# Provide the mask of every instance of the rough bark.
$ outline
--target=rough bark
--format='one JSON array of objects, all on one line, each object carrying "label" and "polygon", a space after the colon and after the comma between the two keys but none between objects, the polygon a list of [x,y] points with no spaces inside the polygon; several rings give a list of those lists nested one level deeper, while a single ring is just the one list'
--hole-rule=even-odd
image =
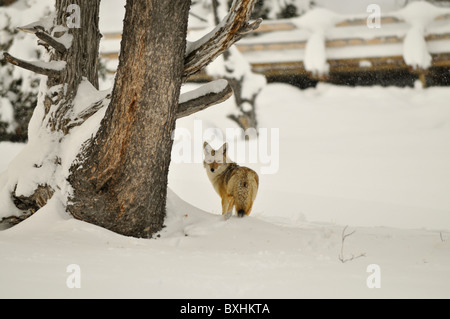
[{"label": "rough bark", "polygon": [[171,133],[174,129],[177,116],[178,101],[184,67],[184,57],[190,1],[182,0],[167,1],[154,0],[150,1],[127,1],[118,71],[111,101],[97,137],[86,148],[80,157],[80,163],[72,167],[69,180],[74,190],[73,196],[68,206],[69,212],[76,218],[96,224],[122,234],[138,237],[150,237],[162,228],[165,215],[168,170],[172,145]]},{"label": "rough bark", "polygon": [[[80,82],[84,76],[91,82],[94,87],[98,88],[99,43],[101,36],[99,29],[99,14],[100,0],[85,1],[83,0],[56,0],[56,10],[57,14],[54,28],[50,31],[50,35],[56,39],[63,36],[66,31],[74,37],[69,50],[62,53],[55,49],[51,56],[51,60],[59,60],[67,62],[66,68],[60,77],[49,77],[47,84],[50,87],[62,84],[64,87],[58,93],[56,97],[47,97],[46,100],[53,105],[57,105],[55,113],[51,115],[49,123],[50,127],[54,130],[59,130],[66,134],[68,133],[67,126],[73,105],[73,100],[77,92]],[[80,9],[80,27],[67,27],[67,20],[71,13],[67,8],[71,5],[78,5]],[[63,26],[66,29],[61,32],[59,26]]]}]

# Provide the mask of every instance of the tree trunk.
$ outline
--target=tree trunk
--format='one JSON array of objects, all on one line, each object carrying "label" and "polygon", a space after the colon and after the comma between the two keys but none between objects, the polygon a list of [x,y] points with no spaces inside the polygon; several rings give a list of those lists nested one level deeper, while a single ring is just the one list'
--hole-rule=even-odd
[{"label": "tree trunk", "polygon": [[[50,127],[54,130],[59,130],[66,134],[68,133],[68,125],[70,121],[70,117],[73,106],[73,101],[82,78],[85,77],[94,87],[98,88],[98,79],[99,45],[101,35],[99,31],[99,14],[100,0],[85,1],[83,0],[56,0],[56,27],[52,30],[51,35],[58,39],[64,35],[65,31],[59,31],[59,26],[64,26],[73,37],[70,49],[63,52],[54,49],[50,60],[57,60],[66,61],[66,66],[64,72],[59,76],[49,76],[47,86],[52,87],[58,85],[65,85],[59,90],[57,98],[50,96],[46,96],[46,114],[50,111],[49,105],[58,105],[55,113],[51,115],[49,122]],[[79,16],[73,16],[73,19],[79,19],[79,26],[71,27],[67,27],[67,19],[77,13],[69,11],[74,5],[80,8]]]},{"label": "tree trunk", "polygon": [[[150,237],[162,228],[165,216],[168,174],[172,144],[172,134],[177,118],[189,115],[222,101],[233,94],[230,85],[222,79],[183,95],[180,100],[181,82],[200,70],[246,34],[259,26],[261,18],[249,24],[251,11],[256,0],[234,0],[231,10],[218,27],[194,43],[186,44],[187,23],[190,5],[190,0],[156,1],[127,0],[118,72],[112,94],[95,95],[88,105],[74,104],[80,94],[83,101],[87,92],[78,90],[84,77],[97,87],[98,46],[100,37],[98,30],[98,14],[100,1],[56,0],[57,15],[52,27],[45,22],[39,21],[17,29],[36,35],[51,54],[50,63],[38,63],[21,60],[5,52],[3,56],[7,62],[49,77],[39,94],[38,106],[32,121],[34,132],[30,150],[41,142],[51,143],[52,148],[38,155],[32,168],[27,165],[24,169],[32,171],[29,183],[36,183],[37,187],[31,195],[27,187],[20,187],[19,177],[14,173],[1,191],[9,193],[16,208],[28,211],[19,216],[16,212],[0,212],[1,220],[19,222],[46,205],[55,192],[64,203],[68,212],[76,218],[111,230],[121,234],[139,237]],[[81,128],[77,132],[92,132],[92,137],[84,143],[75,160],[65,152],[66,142],[72,140],[64,137],[74,128],[81,125],[103,107],[108,107],[98,129],[89,124],[85,131]],[[46,172],[55,172],[46,184],[32,177],[41,168]],[[67,173],[68,162],[72,165]]]},{"label": "tree trunk", "polygon": [[73,195],[67,208],[74,217],[109,229],[122,234],[138,237],[150,237],[162,228],[165,215],[168,173],[172,144],[171,135],[175,127],[180,89],[183,77],[187,27],[190,1],[182,0],[165,1],[153,0],[151,1],[127,1],[118,71],[111,101],[96,138],[83,151],[77,164],[72,167],[69,181],[73,188]]}]

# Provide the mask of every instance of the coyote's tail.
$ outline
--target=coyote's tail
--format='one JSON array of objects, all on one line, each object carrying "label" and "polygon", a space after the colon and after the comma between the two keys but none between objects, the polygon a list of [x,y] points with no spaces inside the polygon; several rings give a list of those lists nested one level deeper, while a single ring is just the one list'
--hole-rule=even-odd
[{"label": "coyote's tail", "polygon": [[249,176],[243,176],[245,177],[239,180],[238,186],[237,193],[235,197],[235,205],[238,217],[243,217],[249,214],[251,210],[253,202],[255,198],[257,189],[257,185],[252,180]]}]

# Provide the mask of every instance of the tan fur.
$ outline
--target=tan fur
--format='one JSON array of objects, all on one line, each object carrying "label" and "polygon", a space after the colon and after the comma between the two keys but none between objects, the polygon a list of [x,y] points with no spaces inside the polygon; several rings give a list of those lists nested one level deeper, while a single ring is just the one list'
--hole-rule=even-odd
[{"label": "tan fur", "polygon": [[227,156],[226,148],[228,147],[226,143],[218,150],[213,150],[209,144],[205,141],[204,146],[205,157],[204,166],[208,176],[214,188],[221,198],[222,202],[222,214],[225,218],[229,218],[232,214],[234,206],[237,213],[249,215],[258,190],[259,178],[256,172],[246,167],[242,167],[231,161]]}]

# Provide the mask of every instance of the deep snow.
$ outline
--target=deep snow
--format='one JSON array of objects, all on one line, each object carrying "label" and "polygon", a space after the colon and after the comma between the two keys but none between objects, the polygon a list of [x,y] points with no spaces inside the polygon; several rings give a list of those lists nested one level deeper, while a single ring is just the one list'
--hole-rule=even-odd
[{"label": "deep snow", "polygon": [[[279,160],[278,170],[272,174],[261,174],[261,169],[271,163],[247,163],[260,174],[260,188],[251,217],[240,219],[233,217],[225,222],[220,215],[220,200],[212,188],[201,163],[172,163],[169,178],[168,214],[165,227],[157,239],[138,239],[121,236],[98,227],[75,220],[66,214],[57,196],[46,207],[16,227],[0,232],[0,297],[138,297],[161,298],[258,298],[353,297],[359,298],[398,297],[450,297],[450,204],[448,197],[450,186],[450,109],[447,102],[450,97],[449,88],[412,89],[408,88],[352,88],[321,85],[316,89],[301,91],[286,84],[270,84],[263,89],[257,101],[260,129],[279,130],[279,154],[270,154],[271,161]],[[225,117],[235,106],[232,98],[227,102],[178,121],[177,128],[195,135],[195,129],[214,127],[225,129],[236,125]],[[6,169],[6,165],[24,146],[7,143],[0,143],[0,170]],[[343,264],[338,258],[341,248],[341,234],[345,225],[356,232],[344,241],[344,257],[366,255]],[[71,274],[65,270],[72,264],[79,264],[81,288],[68,288],[66,281]],[[371,273],[366,270],[373,264],[379,265],[381,288],[368,288],[367,281]],[[197,87],[187,84],[183,91]]]},{"label": "deep snow", "polygon": [[[406,228],[450,229],[450,203],[448,195],[450,188],[450,109],[447,102],[450,97],[450,89],[437,87],[427,89],[366,87],[352,88],[320,84],[318,88],[301,91],[294,87],[284,84],[269,84],[257,98],[257,108],[260,131],[266,129],[268,136],[279,130],[280,141],[276,145],[279,149],[279,154],[272,154],[265,163],[246,163],[259,173],[270,165],[279,167],[275,174],[260,175],[261,187],[253,213],[259,217],[301,219],[357,226],[384,226]],[[201,164],[196,165],[180,163],[172,166],[170,176],[171,188],[185,200],[206,211],[220,212],[214,190],[202,180],[205,173]],[[193,149],[203,141],[194,141],[200,125],[206,133],[209,127],[219,127],[223,132],[236,125],[225,117],[234,110],[234,101],[230,99],[224,103],[177,122],[177,129],[183,128],[192,132]],[[258,146],[264,147],[261,137]]]}]

